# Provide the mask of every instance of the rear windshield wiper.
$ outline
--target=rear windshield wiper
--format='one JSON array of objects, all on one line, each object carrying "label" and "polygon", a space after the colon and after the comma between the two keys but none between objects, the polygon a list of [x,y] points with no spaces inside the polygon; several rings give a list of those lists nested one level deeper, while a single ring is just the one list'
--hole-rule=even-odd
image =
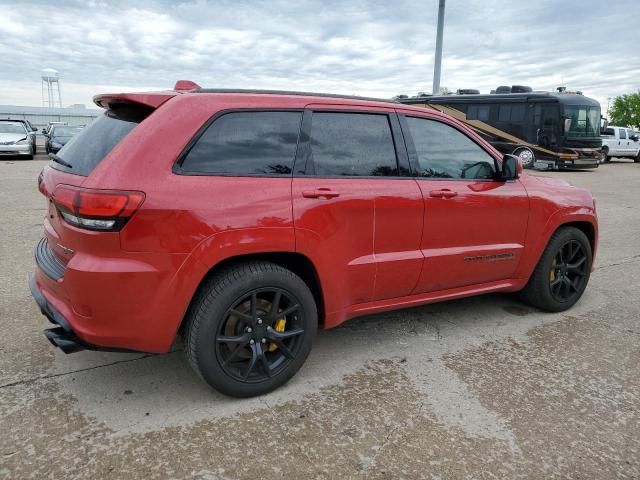
[{"label": "rear windshield wiper", "polygon": [[53,153],[49,153],[49,158],[55,162],[69,168],[73,168],[73,166],[59,156]]}]

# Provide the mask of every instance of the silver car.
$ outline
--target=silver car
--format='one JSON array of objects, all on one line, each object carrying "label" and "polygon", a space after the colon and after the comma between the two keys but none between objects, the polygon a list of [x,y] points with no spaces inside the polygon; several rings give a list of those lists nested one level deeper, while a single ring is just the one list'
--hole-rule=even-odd
[{"label": "silver car", "polygon": [[10,121],[0,121],[0,156],[21,156],[27,159],[32,159],[34,152],[30,134],[23,123]]}]

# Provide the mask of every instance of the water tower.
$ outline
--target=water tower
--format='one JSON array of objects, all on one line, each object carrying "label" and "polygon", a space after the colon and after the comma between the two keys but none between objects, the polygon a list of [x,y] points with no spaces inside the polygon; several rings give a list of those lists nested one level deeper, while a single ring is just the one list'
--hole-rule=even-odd
[{"label": "water tower", "polygon": [[[46,68],[41,71],[42,87],[42,100],[43,106],[47,106],[51,108],[58,107],[62,107],[60,87],[60,81],[58,71],[50,68]],[[46,91],[46,97],[45,94],[45,89]]]}]

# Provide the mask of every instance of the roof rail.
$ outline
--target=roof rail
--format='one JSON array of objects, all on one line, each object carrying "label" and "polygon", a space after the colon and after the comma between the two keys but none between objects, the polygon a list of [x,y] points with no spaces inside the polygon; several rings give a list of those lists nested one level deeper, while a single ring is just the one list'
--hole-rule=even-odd
[{"label": "roof rail", "polygon": [[277,90],[244,89],[206,88],[199,88],[191,91],[194,93],[213,93],[222,94],[226,93],[235,94],[285,95],[300,96],[307,96],[342,99],[348,99],[392,103],[398,103],[391,99],[385,99],[370,97],[324,93],[308,92],[297,91]]}]

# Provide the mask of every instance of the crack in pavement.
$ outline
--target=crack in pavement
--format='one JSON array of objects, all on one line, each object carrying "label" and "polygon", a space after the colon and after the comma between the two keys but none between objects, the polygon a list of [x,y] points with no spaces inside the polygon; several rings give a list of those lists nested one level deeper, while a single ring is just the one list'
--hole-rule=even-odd
[{"label": "crack in pavement", "polygon": [[[114,366],[114,365],[132,362],[152,357],[159,356],[159,354],[145,354],[135,358],[115,361],[110,363],[98,365],[81,369],[65,372],[47,375],[21,380],[0,385],[0,389],[12,387],[25,384],[34,383],[43,380],[60,377],[107,367]],[[172,350],[163,355],[169,355],[183,350]]]},{"label": "crack in pavement", "polygon": [[614,263],[603,265],[602,265],[595,267],[595,270],[597,270],[609,268],[615,266],[624,265],[636,262],[636,261],[640,260],[640,254],[637,254],[627,258]]}]

